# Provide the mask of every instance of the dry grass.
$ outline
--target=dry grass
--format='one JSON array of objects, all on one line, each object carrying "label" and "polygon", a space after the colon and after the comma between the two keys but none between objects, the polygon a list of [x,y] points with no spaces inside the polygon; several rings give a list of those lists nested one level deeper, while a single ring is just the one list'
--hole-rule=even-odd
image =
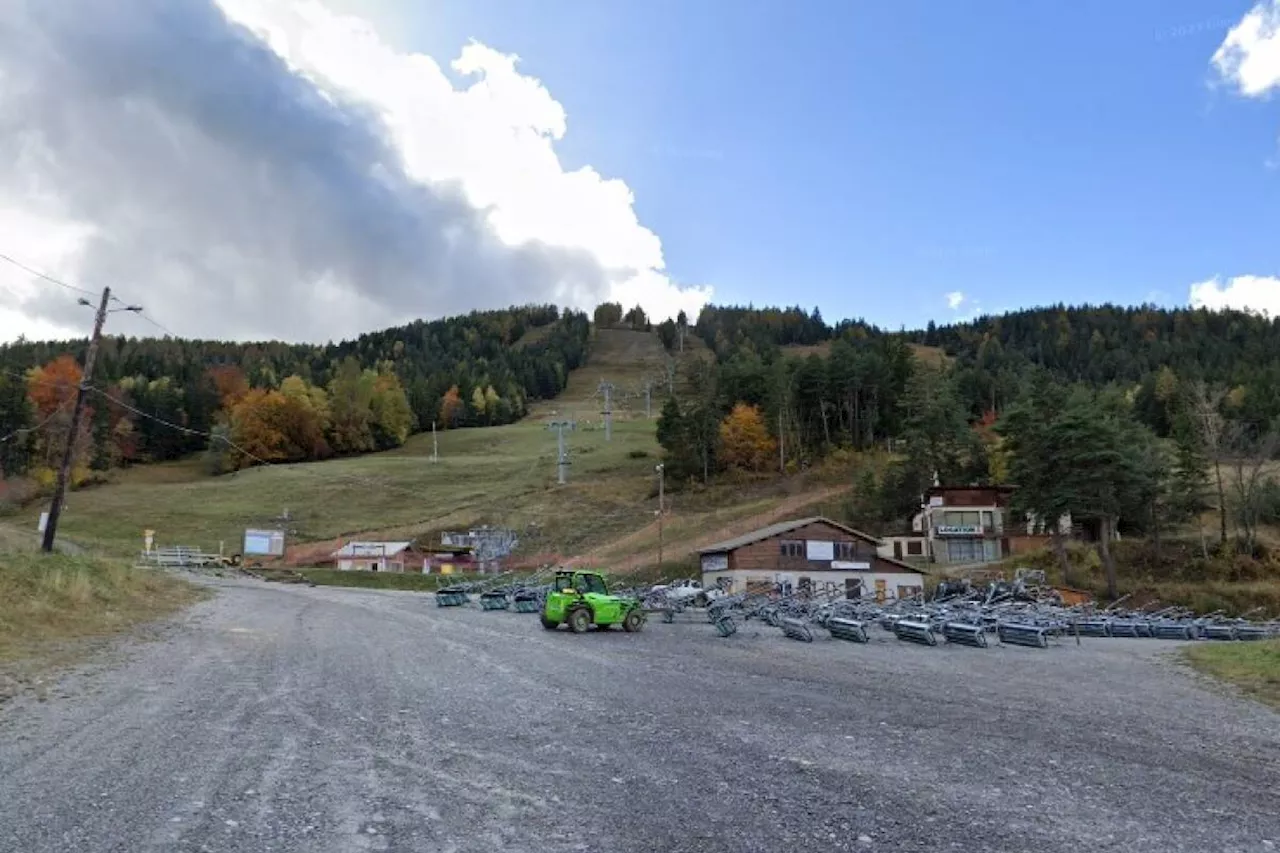
[{"label": "dry grass", "polygon": [[923,364],[933,367],[944,367],[952,363],[952,358],[946,354],[944,350],[938,347],[933,347],[914,343],[908,345],[916,359]]},{"label": "dry grass", "polygon": [[199,599],[206,593],[202,589],[161,572],[134,568],[125,562],[93,558],[43,554],[27,551],[8,551],[0,554],[0,662],[42,656],[64,649],[66,642],[114,634],[137,624],[162,618]]},{"label": "dry grass", "polygon": [[1184,653],[1192,666],[1200,671],[1238,687],[1247,694],[1280,708],[1280,640],[1261,642],[1195,645]]}]

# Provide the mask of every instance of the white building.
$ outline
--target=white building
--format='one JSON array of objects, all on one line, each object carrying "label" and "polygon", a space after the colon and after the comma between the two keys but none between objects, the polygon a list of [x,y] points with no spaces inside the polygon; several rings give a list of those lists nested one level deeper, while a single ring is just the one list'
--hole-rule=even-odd
[{"label": "white building", "polygon": [[331,555],[340,571],[350,571],[419,572],[423,571],[425,558],[413,548],[413,543],[409,541],[385,542],[362,542],[354,541],[348,543]]}]

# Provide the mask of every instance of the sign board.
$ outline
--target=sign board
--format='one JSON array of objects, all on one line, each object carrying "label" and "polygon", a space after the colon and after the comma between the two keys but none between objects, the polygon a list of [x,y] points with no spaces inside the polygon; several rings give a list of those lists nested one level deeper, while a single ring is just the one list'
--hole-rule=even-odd
[{"label": "sign board", "polygon": [[810,561],[816,561],[829,562],[835,559],[834,546],[835,542],[829,541],[824,541],[806,540],[806,558]]},{"label": "sign board", "polygon": [[833,561],[831,564],[832,569],[851,570],[856,570],[865,571],[871,569],[871,564],[867,562]]},{"label": "sign board", "polygon": [[723,553],[717,554],[704,554],[701,558],[701,569],[703,573],[707,572],[724,571],[728,570],[728,555]]},{"label": "sign board", "polygon": [[44,533],[47,527],[49,514],[47,511],[41,513],[38,524],[38,532]]},{"label": "sign board", "polygon": [[943,536],[968,536],[981,535],[983,528],[979,525],[939,525],[936,530],[938,535]]},{"label": "sign board", "polygon": [[941,496],[931,496],[929,500],[929,507],[939,507],[944,506],[944,498]]},{"label": "sign board", "polygon": [[244,536],[244,543],[243,554],[258,556],[284,556],[284,531],[274,530],[246,529]]}]

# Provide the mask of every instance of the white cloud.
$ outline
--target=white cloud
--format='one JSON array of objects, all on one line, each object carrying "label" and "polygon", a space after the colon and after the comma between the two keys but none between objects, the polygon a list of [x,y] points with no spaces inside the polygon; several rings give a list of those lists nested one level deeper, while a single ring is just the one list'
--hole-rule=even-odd
[{"label": "white cloud", "polygon": [[1267,276],[1242,275],[1223,280],[1218,277],[1190,285],[1189,304],[1194,308],[1204,308],[1212,310],[1232,309],[1252,312],[1272,317],[1280,317],[1280,278]]},{"label": "white cloud", "polygon": [[964,303],[966,299],[965,293],[958,291],[954,291],[946,294],[946,298],[948,306],[952,311],[958,311]]},{"label": "white cloud", "polygon": [[[607,298],[640,303],[654,317],[695,310],[711,296],[711,288],[682,288],[667,275],[660,239],[638,221],[628,185],[586,167],[568,172],[554,149],[569,129],[565,110],[537,79],[517,71],[517,58],[473,42],[452,63],[459,87],[431,57],[394,50],[366,21],[333,13],[315,0],[59,0],[12,0],[0,22],[0,174],[0,251],[89,287],[111,282],[182,335],[325,339],[404,320],[536,300],[587,308]],[[83,312],[65,292],[20,276],[0,296],[0,337],[12,338],[24,318],[74,330],[84,323]],[[134,318],[113,314],[112,327],[140,335],[149,329]]]},{"label": "white cloud", "polygon": [[1233,85],[1241,94],[1250,97],[1258,97],[1280,87],[1280,0],[1265,0],[1252,8],[1230,31],[1210,60],[1222,79]]},{"label": "white cloud", "polygon": [[654,317],[672,316],[682,308],[693,313],[711,297],[711,288],[680,287],[667,277],[660,239],[637,220],[632,191],[622,180],[605,178],[589,166],[566,172],[553,147],[567,132],[567,113],[539,81],[516,70],[520,58],[472,41],[450,65],[467,82],[457,89],[432,57],[398,52],[381,38],[366,21],[334,13],[315,0],[217,0],[233,19],[267,35],[274,48],[296,69],[363,102],[375,105],[391,130],[410,174],[422,181],[457,181],[471,204],[488,212],[488,220],[503,240],[512,246],[530,240],[586,251],[608,269],[628,272],[614,279],[610,296],[629,305],[638,301]]}]

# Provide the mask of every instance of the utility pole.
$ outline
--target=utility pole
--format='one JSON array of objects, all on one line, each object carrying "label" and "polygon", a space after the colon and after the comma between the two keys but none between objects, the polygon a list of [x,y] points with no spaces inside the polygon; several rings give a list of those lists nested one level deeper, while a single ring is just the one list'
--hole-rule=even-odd
[{"label": "utility pole", "polygon": [[611,394],[615,386],[611,382],[601,381],[598,388],[604,392],[604,410],[603,410],[605,429],[605,442],[611,441],[612,423],[612,417]]},{"label": "utility pole", "polygon": [[558,439],[557,473],[558,484],[563,485],[567,483],[567,471],[570,463],[566,449],[564,437],[564,431],[574,429],[574,421],[554,421],[549,424],[549,428],[557,430]]},{"label": "utility pole", "polygon": [[436,427],[436,422],[433,420],[432,428],[433,452],[431,458],[431,462],[439,462],[438,449],[438,443]]},{"label": "utility pole", "polygon": [[667,370],[668,392],[669,396],[674,396],[674,360],[668,359],[667,364]]},{"label": "utility pole", "polygon": [[659,497],[658,520],[658,564],[660,569],[663,562],[663,552],[664,540],[663,536],[664,510],[664,484],[665,480],[664,465],[660,463],[655,468],[659,478]]},{"label": "utility pole", "polygon": [[[73,461],[76,440],[83,413],[85,399],[89,390],[102,330],[108,311],[111,295],[109,287],[105,287],[98,308],[72,413],[64,456],[57,475],[55,487],[42,540],[42,550],[47,553],[53,550],[57,526]],[[119,310],[141,312],[141,308],[137,306],[127,306]],[[82,298],[80,304],[90,306],[89,302]]]}]

